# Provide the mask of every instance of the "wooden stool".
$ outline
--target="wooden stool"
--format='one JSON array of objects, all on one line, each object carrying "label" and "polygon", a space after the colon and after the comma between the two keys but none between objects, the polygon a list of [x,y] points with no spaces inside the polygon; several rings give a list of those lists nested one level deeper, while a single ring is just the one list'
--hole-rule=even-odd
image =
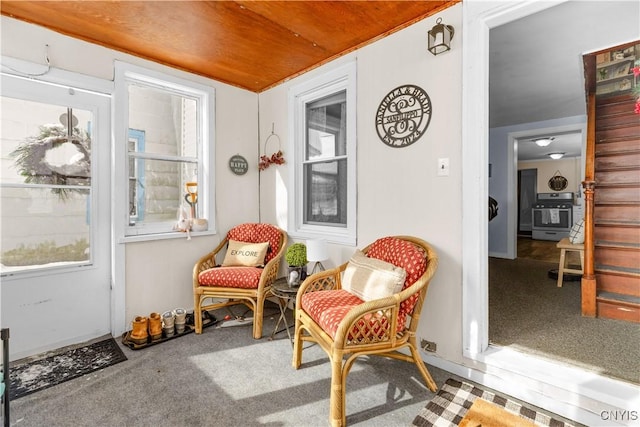
[{"label": "wooden stool", "polygon": [[[557,244],[557,248],[561,249],[558,273],[557,284],[558,287],[562,287],[564,273],[583,274],[584,268],[584,244],[571,244],[567,237],[560,240]],[[566,267],[566,251],[572,251],[579,252],[580,260],[580,269],[572,269]]]}]

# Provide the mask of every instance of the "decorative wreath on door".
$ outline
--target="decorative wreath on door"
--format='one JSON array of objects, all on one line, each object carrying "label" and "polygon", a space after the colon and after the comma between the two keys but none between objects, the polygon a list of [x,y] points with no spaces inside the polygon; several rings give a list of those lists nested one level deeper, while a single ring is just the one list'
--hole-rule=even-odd
[{"label": "decorative wreath on door", "polygon": [[561,191],[567,188],[568,183],[567,179],[563,176],[561,174],[559,170],[549,179],[548,184],[549,188],[555,191]]}]

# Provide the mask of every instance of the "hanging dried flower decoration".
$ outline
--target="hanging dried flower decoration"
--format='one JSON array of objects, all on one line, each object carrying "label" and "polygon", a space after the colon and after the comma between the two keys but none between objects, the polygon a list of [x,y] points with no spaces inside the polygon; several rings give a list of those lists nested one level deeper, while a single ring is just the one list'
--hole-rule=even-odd
[{"label": "hanging dried flower decoration", "polygon": [[271,134],[267,138],[265,142],[265,154],[267,149],[267,145],[271,138],[274,137],[277,139],[278,145],[278,151],[274,153],[269,157],[266,154],[260,156],[260,160],[258,166],[259,170],[262,171],[268,168],[272,164],[281,165],[285,163],[285,160],[283,156],[283,153],[280,148],[280,139],[278,135],[274,133],[272,123],[272,130]]},{"label": "hanging dried flower decoration", "polygon": [[259,165],[259,170],[262,171],[268,168],[272,164],[280,165],[285,163],[285,159],[284,159],[282,151],[278,150],[277,152],[271,155],[271,157],[267,157],[266,155],[261,155]]}]

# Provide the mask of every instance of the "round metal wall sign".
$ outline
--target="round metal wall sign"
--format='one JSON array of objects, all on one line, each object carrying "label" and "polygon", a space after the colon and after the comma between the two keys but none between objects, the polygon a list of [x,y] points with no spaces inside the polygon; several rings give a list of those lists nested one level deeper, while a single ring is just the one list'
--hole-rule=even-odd
[{"label": "round metal wall sign", "polygon": [[560,175],[554,175],[548,182],[548,184],[549,188],[555,191],[560,191],[564,190],[567,186],[568,184],[568,180],[564,177]]},{"label": "round metal wall sign", "polygon": [[385,96],[378,108],[376,114],[376,130],[382,142],[391,147],[400,148],[411,145],[424,134],[430,122],[432,111],[431,101],[427,93],[420,87],[413,85],[404,85],[394,89]]},{"label": "round metal wall sign", "polygon": [[246,159],[240,155],[235,155],[230,158],[229,162],[229,166],[232,172],[237,175],[243,175],[247,172],[248,168],[248,163]]}]

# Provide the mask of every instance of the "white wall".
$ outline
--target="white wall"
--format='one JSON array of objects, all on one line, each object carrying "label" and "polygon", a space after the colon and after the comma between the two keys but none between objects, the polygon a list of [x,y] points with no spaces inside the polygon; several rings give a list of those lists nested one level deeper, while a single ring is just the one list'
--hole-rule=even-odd
[{"label": "white wall", "polygon": [[[440,258],[439,268],[429,289],[418,332],[419,336],[437,342],[439,355],[450,360],[460,360],[461,356],[461,175],[461,40],[460,36],[462,5],[458,4],[438,14],[277,87],[260,94],[260,126],[263,142],[273,123],[285,149],[291,143],[288,134],[288,89],[347,61],[357,60],[357,247],[362,248],[376,239],[387,235],[406,234],[421,237],[435,246]],[[414,144],[404,148],[389,148],[378,138],[374,119],[377,107],[388,92],[403,84],[414,84],[425,90],[429,96],[433,107],[431,122],[424,135]],[[261,204],[262,220],[286,227],[289,173],[293,171],[289,164],[268,168],[261,176]],[[456,28],[451,51],[436,57],[426,50],[427,32],[435,23],[437,17]],[[355,247],[331,245],[331,259],[324,266],[335,266],[347,261]],[[450,158],[450,176],[440,177],[436,176],[438,158]]]},{"label": "white wall", "polygon": [[[193,298],[191,275],[194,263],[201,256],[215,247],[224,233],[235,224],[258,220],[258,152],[257,148],[258,130],[257,122],[258,112],[257,95],[251,92],[144,60],[96,45],[70,38],[43,28],[2,16],[1,21],[1,55],[40,64],[44,63],[45,45],[49,46],[48,53],[53,67],[107,80],[114,81],[114,61],[119,60],[214,87],[216,91],[216,213],[218,234],[196,237],[188,241],[184,238],[131,243],[117,243],[126,245],[124,284],[116,284],[126,286],[125,318],[121,322],[127,329],[135,315],[147,315],[153,311],[162,311],[179,307],[192,308]],[[228,166],[228,159],[235,154],[243,155],[250,164],[249,172],[242,176],[233,175]],[[115,188],[114,196],[122,195],[124,190]],[[3,305],[12,303],[4,298]]]},{"label": "white wall", "polygon": [[[489,195],[498,201],[498,215],[488,224],[488,244],[490,256],[510,258],[513,248],[508,245],[514,245],[510,240],[514,240],[517,226],[516,221],[509,222],[509,218],[514,219],[517,205],[515,186],[517,185],[517,169],[515,165],[511,168],[507,167],[511,161],[518,162],[509,155],[513,153],[513,139],[510,139],[510,135],[518,135],[543,129],[572,129],[578,132],[586,126],[586,116],[576,116],[538,122],[489,129],[489,162],[492,166],[492,173],[489,179]],[[550,176],[546,178],[544,187],[538,184],[538,192],[553,192],[545,185]],[[577,192],[577,186],[574,180],[566,191]],[[538,179],[542,179],[541,173]],[[574,174],[574,169],[570,172]]]},{"label": "white wall", "polygon": [[[537,169],[537,193],[568,193],[574,193],[574,200],[583,179],[581,175],[581,167],[582,157],[574,157],[572,158],[565,158],[557,160],[547,159],[549,160],[538,160],[522,161],[518,162],[518,170],[527,169]],[[556,191],[549,188],[549,179],[559,174],[567,179],[567,187],[561,191]]]}]

